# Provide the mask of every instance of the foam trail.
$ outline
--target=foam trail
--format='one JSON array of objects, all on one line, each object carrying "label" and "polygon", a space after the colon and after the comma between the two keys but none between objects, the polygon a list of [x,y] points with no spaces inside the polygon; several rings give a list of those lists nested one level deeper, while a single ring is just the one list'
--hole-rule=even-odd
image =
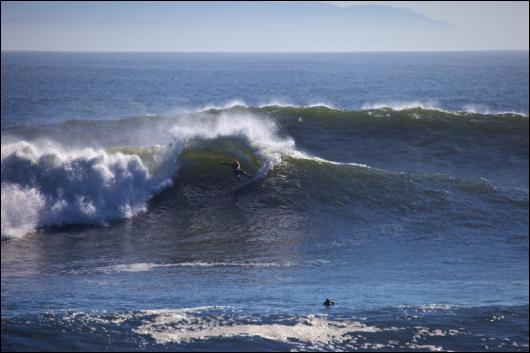
[{"label": "foam trail", "polygon": [[271,262],[249,261],[196,261],[172,263],[140,263],[120,264],[96,268],[96,272],[107,273],[105,274],[124,272],[145,272],[160,268],[171,268],[175,267],[192,268],[234,267],[255,268],[280,268],[298,266],[316,266],[329,263],[329,261],[323,260],[310,260],[298,263],[289,261],[283,262]]}]

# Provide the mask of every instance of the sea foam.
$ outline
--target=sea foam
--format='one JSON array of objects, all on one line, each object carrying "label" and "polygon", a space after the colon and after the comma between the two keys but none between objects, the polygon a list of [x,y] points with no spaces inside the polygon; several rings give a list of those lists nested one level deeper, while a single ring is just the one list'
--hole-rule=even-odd
[{"label": "sea foam", "polygon": [[151,193],[169,183],[170,179],[151,176],[137,155],[111,154],[99,149],[88,148],[76,150],[67,150],[62,146],[50,142],[42,143],[21,141],[13,144],[2,146],[2,216],[1,221],[2,237],[21,236],[35,228],[43,226],[84,223],[97,224],[110,219],[128,218],[145,210],[145,202]]}]

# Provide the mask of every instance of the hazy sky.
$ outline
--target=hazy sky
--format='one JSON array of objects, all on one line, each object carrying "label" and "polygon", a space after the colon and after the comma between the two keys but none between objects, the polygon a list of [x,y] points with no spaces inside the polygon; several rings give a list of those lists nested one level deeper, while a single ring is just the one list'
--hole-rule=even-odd
[{"label": "hazy sky", "polygon": [[528,49],[529,37],[529,2],[413,2],[369,1],[277,2],[174,2],[15,2],[3,1],[1,7],[1,50],[121,51],[353,51],[418,50],[463,50]]},{"label": "hazy sky", "polygon": [[459,27],[465,35],[469,37],[469,49],[529,49],[529,1],[373,1],[323,1],[325,2],[345,7],[350,6],[368,4],[377,4],[411,9],[434,19],[447,21]]}]

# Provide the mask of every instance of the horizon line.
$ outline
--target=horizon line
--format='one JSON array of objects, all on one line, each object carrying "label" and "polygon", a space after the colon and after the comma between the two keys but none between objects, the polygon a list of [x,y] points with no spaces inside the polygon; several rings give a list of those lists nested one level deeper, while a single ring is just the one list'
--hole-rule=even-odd
[{"label": "horizon line", "polygon": [[229,51],[149,51],[125,51],[89,50],[44,50],[22,49],[14,49],[0,50],[1,53],[17,52],[32,53],[95,53],[124,54],[128,53],[147,54],[151,53],[198,54],[316,54],[323,53],[321,54],[360,53],[438,53],[461,52],[528,52],[530,48],[526,48],[522,49],[475,49],[463,50],[459,49],[451,50],[361,50],[339,51]]}]

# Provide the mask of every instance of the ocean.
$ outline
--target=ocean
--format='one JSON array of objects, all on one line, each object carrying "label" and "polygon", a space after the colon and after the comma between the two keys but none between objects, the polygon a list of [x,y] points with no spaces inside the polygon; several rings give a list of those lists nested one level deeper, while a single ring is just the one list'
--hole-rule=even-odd
[{"label": "ocean", "polygon": [[[111,53],[1,52],[1,351],[353,351],[529,351],[529,108],[529,51],[486,52],[348,53]],[[253,180],[241,181],[221,162],[237,160]],[[332,298],[336,305],[323,307],[325,298]]]}]

